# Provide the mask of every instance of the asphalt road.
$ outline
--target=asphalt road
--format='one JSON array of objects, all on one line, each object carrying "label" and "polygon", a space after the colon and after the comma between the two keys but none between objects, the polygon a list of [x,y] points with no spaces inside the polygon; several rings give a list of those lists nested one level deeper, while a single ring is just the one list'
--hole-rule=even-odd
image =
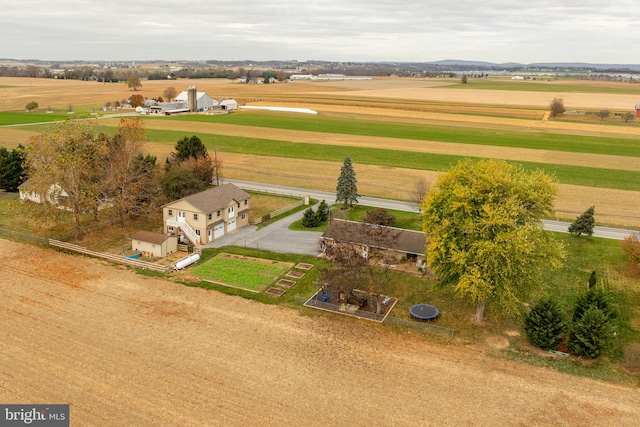
[{"label": "asphalt road", "polygon": [[[316,190],[282,186],[253,182],[229,179],[225,179],[225,182],[230,182],[244,189],[288,195],[299,197],[303,197],[307,195],[318,200],[326,200],[330,205],[334,202],[336,197],[335,193]],[[409,202],[387,199],[368,197],[359,197],[359,204],[363,205],[409,212],[417,212],[417,208]],[[623,240],[635,231],[631,230],[608,227],[595,226],[593,236],[598,237],[619,240]],[[570,223],[566,222],[549,220],[543,220],[544,228],[551,231],[567,233]]]}]

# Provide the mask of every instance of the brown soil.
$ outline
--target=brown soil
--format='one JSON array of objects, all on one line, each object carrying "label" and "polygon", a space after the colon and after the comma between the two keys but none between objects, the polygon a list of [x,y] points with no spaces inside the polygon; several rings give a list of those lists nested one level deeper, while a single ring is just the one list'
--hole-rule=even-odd
[{"label": "brown soil", "polygon": [[84,257],[68,255],[4,240],[0,248],[2,281],[0,287],[0,322],[3,326],[3,348],[0,354],[0,401],[7,403],[44,402],[71,403],[71,425],[131,426],[280,425],[590,425],[636,425],[640,415],[639,389],[603,383],[497,359],[489,355],[494,343],[472,350],[438,344],[415,332],[396,333],[365,321],[350,321],[329,316],[302,317],[294,310],[258,303],[148,277]]}]

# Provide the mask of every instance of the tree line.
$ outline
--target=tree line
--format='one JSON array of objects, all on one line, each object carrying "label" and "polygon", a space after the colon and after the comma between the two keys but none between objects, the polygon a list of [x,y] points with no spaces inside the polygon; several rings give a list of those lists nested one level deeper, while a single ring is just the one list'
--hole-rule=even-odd
[{"label": "tree line", "polygon": [[221,163],[216,156],[211,157],[202,141],[197,136],[185,137],[176,142],[175,149],[162,165],[156,157],[145,153],[146,128],[141,118],[122,118],[114,135],[96,132],[92,124],[86,121],[70,120],[57,123],[54,127],[33,137],[26,148],[21,146],[14,150],[0,149],[0,187],[13,192],[28,178],[27,190],[46,196],[53,205],[60,204],[73,214],[73,226],[76,239],[80,239],[82,233],[81,216],[90,213],[96,221],[116,219],[123,227],[128,219],[156,212],[162,204],[203,190],[219,182]]}]

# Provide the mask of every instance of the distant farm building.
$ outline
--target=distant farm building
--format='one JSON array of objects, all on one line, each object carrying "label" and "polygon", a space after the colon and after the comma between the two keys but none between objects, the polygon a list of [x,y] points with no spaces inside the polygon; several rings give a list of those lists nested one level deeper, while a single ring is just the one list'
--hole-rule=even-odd
[{"label": "distant farm building", "polygon": [[640,117],[640,103],[639,103],[635,105],[635,115],[636,117]]},{"label": "distant farm building", "polygon": [[211,97],[205,92],[197,92],[193,86],[190,90],[191,90],[192,98],[195,94],[195,99],[190,103],[193,105],[190,105],[189,98],[189,91],[183,91],[173,100],[177,103],[179,103],[183,106],[180,108],[187,108],[193,111],[202,111],[211,107],[219,103]]},{"label": "distant farm building", "polygon": [[233,110],[238,109],[238,102],[233,99],[223,99],[220,103],[220,105],[221,109],[226,110]]}]

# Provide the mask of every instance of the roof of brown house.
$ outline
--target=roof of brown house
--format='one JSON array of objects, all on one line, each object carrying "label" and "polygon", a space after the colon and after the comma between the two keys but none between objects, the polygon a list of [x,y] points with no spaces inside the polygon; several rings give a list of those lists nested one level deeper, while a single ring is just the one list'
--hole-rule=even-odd
[{"label": "roof of brown house", "polygon": [[[232,200],[239,202],[251,197],[248,193],[231,183],[217,186],[199,193],[194,194],[181,199],[188,202],[203,213],[210,213],[225,208],[230,204]],[[170,205],[176,202],[172,202],[164,206]]]},{"label": "roof of brown house", "polygon": [[133,240],[137,240],[155,244],[162,244],[167,240],[168,236],[164,234],[160,233],[153,232],[141,230],[135,233],[132,237]]},{"label": "roof of brown house", "polygon": [[426,238],[423,232],[402,229],[391,227],[369,224],[358,222],[334,219],[329,224],[322,237],[343,243],[347,243],[364,244],[373,247],[414,254],[421,254],[425,252],[426,246]]}]

